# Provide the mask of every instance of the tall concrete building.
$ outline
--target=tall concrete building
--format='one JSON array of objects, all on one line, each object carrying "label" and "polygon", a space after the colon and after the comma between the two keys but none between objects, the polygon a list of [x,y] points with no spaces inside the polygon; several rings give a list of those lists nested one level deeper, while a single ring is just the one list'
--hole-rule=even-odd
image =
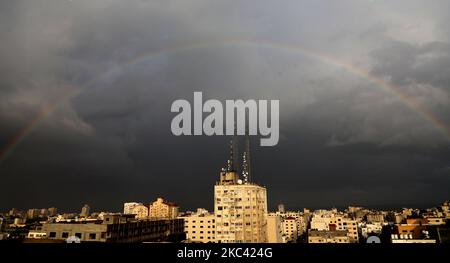
[{"label": "tall concrete building", "polygon": [[[227,243],[263,243],[267,242],[267,197],[266,188],[257,184],[251,182],[249,153],[244,152],[243,165],[243,180],[240,179],[239,175],[236,171],[234,161],[235,144],[232,143],[230,159],[228,160],[227,167],[220,172],[220,179],[216,184],[214,188],[214,213],[216,216],[216,242]],[[249,146],[245,152],[248,152]]]}]

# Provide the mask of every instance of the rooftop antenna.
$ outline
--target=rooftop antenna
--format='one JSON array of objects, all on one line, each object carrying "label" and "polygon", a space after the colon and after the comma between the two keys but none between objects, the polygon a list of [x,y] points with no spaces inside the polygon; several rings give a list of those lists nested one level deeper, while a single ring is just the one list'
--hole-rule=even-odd
[{"label": "rooftop antenna", "polygon": [[[246,123],[245,138],[245,145],[244,152],[242,156],[242,175],[244,179],[244,182],[248,183],[251,182],[251,168],[250,149],[250,137],[249,132],[248,123]],[[248,122],[248,114],[246,111],[246,118]]]}]

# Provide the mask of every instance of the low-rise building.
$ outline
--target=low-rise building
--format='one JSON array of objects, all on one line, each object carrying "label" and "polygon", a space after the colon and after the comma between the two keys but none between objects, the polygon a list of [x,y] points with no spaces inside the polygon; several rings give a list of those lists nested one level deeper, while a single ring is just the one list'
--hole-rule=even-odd
[{"label": "low-rise building", "polygon": [[215,218],[214,214],[210,214],[207,210],[203,209],[198,209],[196,213],[190,215],[179,217],[179,218],[184,220],[184,231],[186,234],[186,239],[188,242],[199,243],[215,243],[216,241],[215,234],[216,236],[216,229]]},{"label": "low-rise building", "polygon": [[319,243],[317,244],[324,243],[350,243],[350,239],[348,235],[347,236],[347,231],[338,230],[334,231],[328,231],[310,230],[308,233],[308,243]]},{"label": "low-rise building", "polygon": [[128,243],[150,241],[155,241],[178,240],[184,239],[184,221],[181,219],[143,220],[135,219],[134,215],[109,214],[104,216],[103,220],[63,223],[49,223],[43,224],[40,232],[45,233],[47,239],[54,240],[65,240],[70,237],[74,236],[80,239],[81,242],[111,242]]}]

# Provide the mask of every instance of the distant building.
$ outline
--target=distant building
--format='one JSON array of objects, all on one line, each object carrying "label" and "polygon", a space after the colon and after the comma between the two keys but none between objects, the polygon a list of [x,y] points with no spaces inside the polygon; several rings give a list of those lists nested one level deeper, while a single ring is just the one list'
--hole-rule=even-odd
[{"label": "distant building", "polygon": [[438,226],[441,225],[446,225],[446,219],[444,218],[437,218],[433,217],[429,217],[425,219],[427,219],[427,224],[430,225]]},{"label": "distant building", "polygon": [[336,215],[337,211],[328,212],[324,211],[326,212],[321,212],[313,216],[311,222],[311,229],[321,231],[332,231],[336,230],[341,231],[347,231],[349,238],[350,242],[354,243],[358,243],[359,241],[358,228],[357,221],[353,219],[349,218],[342,214],[337,214]]},{"label": "distant building", "polygon": [[396,235],[394,239],[428,239],[428,225],[429,227],[428,219],[424,218],[408,218],[405,224],[398,224],[394,226],[394,229],[393,238],[395,234]]},{"label": "distant building", "polygon": [[285,212],[285,208],[284,204],[278,204],[278,210],[277,211],[281,213],[284,213]]},{"label": "distant building", "polygon": [[27,214],[27,219],[35,219],[39,217],[41,212],[41,209],[36,209],[32,208],[34,209],[28,209]]},{"label": "distant building", "polygon": [[380,223],[384,222],[384,215],[381,213],[371,213],[366,215],[366,221],[369,223]]},{"label": "distant building", "polygon": [[134,206],[131,212],[131,214],[134,214],[136,218],[141,219],[148,218],[149,216],[149,210],[147,206],[143,205],[138,205]]},{"label": "distant building", "polygon": [[[291,219],[289,220],[295,219],[297,236],[301,235],[307,231],[307,226],[306,222],[308,217],[308,215],[304,213],[291,211],[287,211],[283,213],[277,212],[282,218],[282,221],[286,219]],[[283,226],[283,233],[284,237],[289,236],[289,230],[286,228],[284,226],[289,226],[289,224],[284,224]]]},{"label": "distant building", "polygon": [[347,236],[347,231],[338,230],[332,231],[322,230],[324,231],[314,230],[309,230],[308,235],[308,243],[350,243],[350,239],[348,235]]},{"label": "distant building", "polygon": [[10,210],[8,214],[11,216],[15,216],[21,212],[17,209],[15,208],[14,208],[10,209]]},{"label": "distant building", "polygon": [[372,235],[379,235],[382,233],[383,225],[385,224],[377,222],[375,223],[370,223],[362,222],[358,224],[358,225],[361,231],[361,236],[365,239]]},{"label": "distant building", "polygon": [[104,220],[74,222],[66,223],[45,223],[39,233],[45,233],[46,239],[64,241],[68,238],[74,236],[78,238],[83,242],[107,242],[130,243],[150,241],[171,241],[182,240],[184,236],[183,220],[179,219],[147,220],[136,220],[133,215],[108,214],[104,216]]},{"label": "distant building", "polygon": [[282,224],[282,218],[279,214],[275,213],[269,213],[267,217],[267,242],[270,243],[284,243],[283,236],[283,232],[281,224]]},{"label": "distant building", "polygon": [[85,204],[82,208],[81,211],[80,216],[84,217],[88,217],[90,214],[90,209],[89,205]]},{"label": "distant building", "polygon": [[2,217],[0,217],[0,233],[4,231],[6,227],[6,220]]},{"label": "distant building", "polygon": [[48,208],[48,216],[56,216],[57,214],[57,208],[55,207],[50,207],[52,208]]},{"label": "distant building", "polygon": [[179,218],[184,220],[184,230],[186,234],[186,238],[188,242],[199,243],[215,243],[216,241],[215,234],[216,236],[216,227],[215,216],[214,214],[210,214],[207,210],[203,209],[198,209],[196,213],[190,215],[179,217]]},{"label": "distant building", "polygon": [[124,203],[124,207],[123,212],[125,214],[133,214],[133,209],[135,206],[142,205],[142,203],[134,202],[126,202],[128,203]]},{"label": "distant building", "polygon": [[177,218],[178,216],[179,210],[179,206],[176,204],[171,202],[167,202],[162,198],[157,198],[157,200],[150,204],[149,207],[149,217],[152,218],[163,218],[170,219]]},{"label": "distant building", "polygon": [[284,239],[287,242],[296,242],[298,237],[298,228],[297,219],[293,217],[285,217],[287,218],[283,218],[281,225],[282,225],[282,231]]},{"label": "distant building", "polygon": [[25,222],[23,221],[25,220],[19,217],[16,218],[14,218],[13,225],[16,226],[20,226],[24,224]]}]

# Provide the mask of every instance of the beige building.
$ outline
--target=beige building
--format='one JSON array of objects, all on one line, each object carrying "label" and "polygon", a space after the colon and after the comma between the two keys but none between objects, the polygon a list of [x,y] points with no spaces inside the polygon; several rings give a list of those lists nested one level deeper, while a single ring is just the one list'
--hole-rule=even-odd
[{"label": "beige building", "polygon": [[269,213],[267,217],[267,242],[270,243],[284,243],[283,238],[282,222],[282,218],[279,214],[275,213]]},{"label": "beige building", "polygon": [[162,198],[157,198],[157,200],[150,204],[149,207],[149,217],[152,218],[160,218],[158,219],[164,218],[169,219],[178,218],[179,208],[175,203],[167,202]]},{"label": "beige building", "polygon": [[137,205],[132,208],[131,213],[132,214],[136,215],[135,217],[138,219],[142,219],[150,217],[149,216],[149,208],[144,205],[140,204],[142,205]]},{"label": "beige building", "polygon": [[179,218],[184,220],[184,229],[186,234],[186,238],[188,242],[197,243],[216,243],[215,237],[216,231],[215,216],[204,209],[198,209],[196,213],[187,216],[179,217]]},{"label": "beige building", "polygon": [[284,242],[290,242],[294,241],[295,242],[299,236],[306,232],[307,228],[307,226],[304,213],[299,212],[291,211],[287,211],[283,213],[279,212],[276,213],[281,216],[282,220],[282,224],[283,238]]},{"label": "beige building", "polygon": [[124,203],[124,207],[123,212],[125,214],[133,214],[133,208],[139,205],[142,205],[142,203],[136,202],[126,202],[128,203]]},{"label": "beige building", "polygon": [[351,243],[358,243],[359,241],[358,228],[358,224],[357,220],[349,218],[342,214],[336,214],[334,211],[329,213],[325,213],[315,214],[311,221],[311,229],[321,231],[347,231],[349,239]]},{"label": "beige building", "polygon": [[282,229],[283,237],[286,242],[296,242],[298,237],[298,226],[297,219],[294,217],[289,216],[282,219]]},{"label": "beige building", "polygon": [[214,192],[215,196],[214,206],[216,218],[216,241],[224,243],[263,243],[267,242],[267,224],[266,220],[267,212],[267,201],[266,188],[252,183],[242,182],[236,172],[223,170],[220,174],[220,180],[215,186]]},{"label": "beige building", "polygon": [[333,218],[332,219],[331,224],[337,225],[335,229],[329,229],[331,230],[346,231],[348,232],[349,240],[351,243],[358,243],[359,241],[358,228],[358,223],[356,220],[349,218],[341,216],[337,216]]},{"label": "beige building", "polygon": [[308,234],[308,243],[350,243],[350,239],[347,234],[347,231],[335,230],[337,231],[328,231],[310,230]]}]

